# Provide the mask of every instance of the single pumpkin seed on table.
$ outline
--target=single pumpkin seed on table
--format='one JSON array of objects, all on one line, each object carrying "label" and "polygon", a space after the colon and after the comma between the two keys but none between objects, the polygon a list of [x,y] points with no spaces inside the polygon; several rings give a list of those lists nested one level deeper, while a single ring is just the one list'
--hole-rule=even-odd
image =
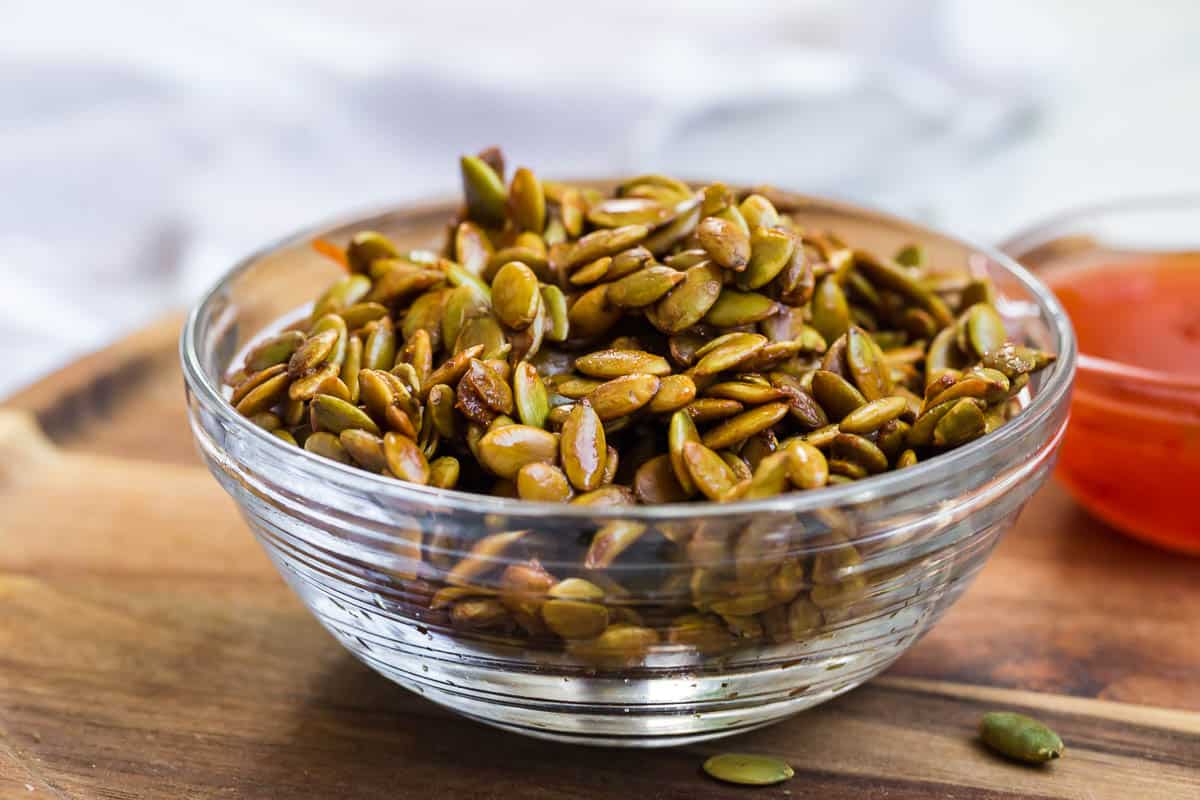
[{"label": "single pumpkin seed on table", "polygon": [[[236,411],[290,445],[388,479],[462,491],[611,510],[660,503],[757,501],[857,480],[923,462],[1002,427],[1025,403],[1030,377],[1055,359],[1009,334],[988,280],[938,271],[937,257],[913,245],[889,259],[806,223],[803,204],[767,190],[749,194],[720,184],[694,187],[665,175],[638,175],[609,192],[543,180],[524,166],[508,177],[498,150],[461,159],[464,207],[446,226],[446,241],[409,251],[378,231],[361,231],[319,248],[347,271],[317,288],[312,309],[295,324],[262,333],[229,375],[229,401]],[[602,519],[580,534],[580,556],[564,561],[569,546],[540,530],[491,532],[459,557],[464,545],[444,524],[406,543],[414,568],[403,573],[459,631],[552,641],[597,670],[639,663],[661,641],[703,655],[815,635],[866,588],[845,547],[805,564],[767,529],[726,530],[714,522],[652,524],[615,517]],[[639,558],[680,559],[687,553],[724,567],[675,570],[664,586],[673,599],[632,608],[623,570]]]}]

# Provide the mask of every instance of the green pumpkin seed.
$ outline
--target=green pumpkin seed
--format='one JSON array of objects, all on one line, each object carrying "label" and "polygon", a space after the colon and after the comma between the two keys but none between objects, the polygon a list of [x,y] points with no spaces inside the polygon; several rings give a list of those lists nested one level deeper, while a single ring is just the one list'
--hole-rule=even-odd
[{"label": "green pumpkin seed", "polygon": [[537,277],[530,268],[519,262],[512,261],[500,268],[492,282],[492,303],[496,314],[502,323],[510,328],[519,330],[528,326],[536,316],[541,297]]},{"label": "green pumpkin seed", "polygon": [[560,457],[564,470],[573,486],[580,491],[590,491],[600,486],[603,478],[607,447],[605,433],[601,420],[585,399],[575,405],[563,425],[560,442]]},{"label": "green pumpkin seed", "polygon": [[1038,764],[1062,757],[1064,750],[1063,742],[1057,734],[1043,724],[1027,716],[1013,712],[989,712],[981,719],[980,730],[981,739],[991,749],[1010,758],[1029,763]]},{"label": "green pumpkin seed", "polygon": [[592,288],[579,297],[570,308],[567,318],[570,332],[573,336],[588,339],[602,335],[621,319],[622,310],[607,301],[607,285],[601,285]]},{"label": "green pumpkin seed", "polygon": [[739,327],[758,322],[778,312],[781,307],[777,302],[762,294],[751,292],[741,292],[726,288],[720,294],[717,300],[702,319],[706,323],[720,328]]},{"label": "green pumpkin seed", "polygon": [[791,779],[794,775],[794,771],[785,761],[767,756],[730,753],[711,757],[704,762],[703,768],[706,773],[717,780],[740,785],[762,786],[776,784]]},{"label": "green pumpkin seed", "polygon": [[339,330],[327,329],[308,337],[292,354],[288,363],[288,374],[293,379],[301,377],[327,360],[332,353],[340,335]]},{"label": "green pumpkin seed", "polygon": [[699,322],[717,300],[721,293],[723,279],[720,268],[710,262],[704,262],[688,269],[683,280],[663,299],[646,311],[647,319],[663,333],[679,333]]},{"label": "green pumpkin seed", "polygon": [[560,442],[556,435],[542,429],[522,424],[513,424],[491,429],[478,442],[478,456],[480,463],[492,473],[502,478],[513,479],[525,465],[536,462],[551,464],[555,462]]},{"label": "green pumpkin seed", "polygon": [[612,349],[596,351],[575,360],[575,367],[579,372],[592,377],[609,379],[632,373],[641,373],[658,376],[664,376],[670,374],[672,370],[668,361],[663,357],[643,351]]},{"label": "green pumpkin seed", "polygon": [[734,472],[716,452],[700,443],[693,441],[684,441],[682,448],[682,462],[692,483],[710,500],[718,501],[738,482]]},{"label": "green pumpkin seed", "polygon": [[511,181],[507,202],[509,215],[519,229],[539,233],[545,229],[546,216],[545,197],[541,183],[531,170],[521,167],[516,170]]},{"label": "green pumpkin seed", "polygon": [[634,373],[609,380],[594,389],[587,397],[599,418],[604,422],[628,416],[649,403],[654,398],[660,387],[660,379],[652,374]]},{"label": "green pumpkin seed", "polygon": [[700,220],[700,203],[698,198],[694,198],[682,204],[683,208],[676,206],[676,218],[659,229],[641,244],[654,255],[663,255],[692,234],[695,230]]},{"label": "green pumpkin seed", "polygon": [[788,457],[789,478],[797,489],[810,490],[824,486],[828,479],[829,469],[826,457],[816,446],[809,442],[795,440],[782,450]]},{"label": "green pumpkin seed", "polygon": [[903,397],[885,397],[869,402],[846,415],[839,424],[839,430],[844,433],[857,434],[866,434],[877,430],[887,422],[896,419],[908,411],[908,403]]},{"label": "green pumpkin seed", "polygon": [[701,221],[696,230],[696,236],[702,248],[715,263],[726,269],[738,271],[746,269],[751,256],[751,242],[747,231],[735,223],[723,218],[710,216]]},{"label": "green pumpkin seed", "polygon": [[658,391],[649,404],[649,410],[653,413],[670,413],[682,409],[696,398],[697,388],[692,378],[685,375],[671,375],[660,379]]},{"label": "green pumpkin seed", "polygon": [[347,260],[352,271],[358,273],[367,273],[374,262],[383,259],[393,259],[399,257],[399,252],[391,241],[383,234],[372,231],[360,231],[353,235],[347,247]]},{"label": "green pumpkin seed", "polygon": [[299,331],[287,331],[269,338],[256,345],[247,355],[244,362],[244,368],[247,373],[255,373],[277,364],[289,363],[294,352],[306,342],[306,337]]},{"label": "green pumpkin seed", "polygon": [[738,285],[743,289],[756,289],[764,286],[776,278],[790,263],[797,243],[795,238],[784,230],[759,228],[755,230],[752,239],[752,254],[744,273],[738,276]]},{"label": "green pumpkin seed", "polygon": [[757,407],[729,419],[708,431],[702,438],[703,444],[712,449],[720,449],[739,443],[779,422],[788,412],[788,405],[781,402],[774,402]]},{"label": "green pumpkin seed", "polygon": [[848,302],[840,286],[831,274],[818,282],[812,300],[812,325],[826,342],[832,342],[848,330],[851,322]]},{"label": "green pumpkin seed", "polygon": [[545,285],[541,287],[542,300],[546,311],[545,336],[551,341],[556,342],[565,342],[569,334],[569,316],[566,298],[562,291],[557,286]]},{"label": "green pumpkin seed", "polygon": [[345,428],[338,436],[338,440],[354,462],[369,471],[378,473],[388,466],[384,453],[382,437],[368,430],[360,428]]},{"label": "green pumpkin seed", "polygon": [[587,221],[599,228],[617,228],[630,225],[642,225],[654,228],[666,222],[674,216],[673,209],[653,199],[642,197],[620,197],[608,199],[591,207],[586,214]]},{"label": "green pumpkin seed", "polygon": [[1056,356],[1035,349],[1013,344],[1006,344],[1001,347],[991,351],[984,355],[981,362],[983,366],[996,370],[1004,374],[1011,380],[1016,380],[1019,376],[1026,375],[1040,370],[1054,362]]},{"label": "green pumpkin seed", "polygon": [[526,464],[519,469],[516,476],[517,495],[522,499],[543,502],[564,502],[570,499],[573,493],[570,483],[561,469],[546,462],[537,461]]},{"label": "green pumpkin seed", "polygon": [[505,218],[507,199],[505,189],[501,178],[491,166],[478,156],[463,156],[460,161],[464,197],[470,218],[484,225],[495,226],[502,224]]},{"label": "green pumpkin seed", "polygon": [[610,284],[607,291],[607,299],[613,305],[623,309],[632,309],[645,307],[654,303],[663,297],[684,280],[684,273],[667,266],[651,266],[632,273]]},{"label": "green pumpkin seed", "polygon": [[514,403],[518,416],[523,424],[544,429],[549,411],[549,402],[545,386],[535,368],[527,362],[522,361],[514,370],[512,382]]},{"label": "green pumpkin seed", "polygon": [[310,406],[315,420],[321,429],[337,434],[348,429],[361,429],[377,435],[380,433],[379,427],[366,413],[348,402],[325,394],[318,394],[312,398]]},{"label": "green pumpkin seed", "polygon": [[768,198],[760,194],[755,193],[747,196],[738,207],[741,215],[751,231],[759,229],[768,229],[775,228],[780,222],[779,212]]},{"label": "green pumpkin seed", "polygon": [[396,432],[387,432],[383,438],[384,454],[388,468],[393,476],[401,480],[421,484],[427,484],[429,480],[429,466],[424,454],[412,438]]},{"label": "green pumpkin seed", "polygon": [[322,457],[345,464],[351,464],[351,459],[337,437],[331,433],[325,432],[317,432],[308,436],[304,443],[304,449]]},{"label": "green pumpkin seed", "polygon": [[812,376],[812,394],[830,420],[839,422],[852,412],[866,404],[867,400],[860,391],[840,376],[827,370],[817,370]]},{"label": "green pumpkin seed", "polygon": [[972,399],[955,400],[948,411],[937,422],[933,430],[932,445],[940,447],[961,445],[983,434],[986,423],[980,405]]}]

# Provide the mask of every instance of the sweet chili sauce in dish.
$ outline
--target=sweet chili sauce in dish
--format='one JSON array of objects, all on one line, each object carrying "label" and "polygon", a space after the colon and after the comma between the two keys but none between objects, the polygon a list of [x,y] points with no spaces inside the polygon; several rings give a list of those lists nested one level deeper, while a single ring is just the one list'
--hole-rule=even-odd
[{"label": "sweet chili sauce in dish", "polygon": [[1200,253],[1147,253],[1094,251],[1058,259],[1038,270],[1063,304],[1075,327],[1080,354],[1071,418],[1061,452],[1057,475],[1078,501],[1103,520],[1131,534],[1169,548],[1200,555]]}]

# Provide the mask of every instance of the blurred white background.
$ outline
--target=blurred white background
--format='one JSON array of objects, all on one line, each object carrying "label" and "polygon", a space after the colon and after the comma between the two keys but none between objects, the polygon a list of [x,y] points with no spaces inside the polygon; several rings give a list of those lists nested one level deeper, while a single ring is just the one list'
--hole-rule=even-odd
[{"label": "blurred white background", "polygon": [[689,176],[741,177],[866,201],[991,241],[1064,207],[1126,195],[1195,189],[1200,175],[1200,5],[1191,0],[1138,3],[1086,0],[741,0],[737,2],[614,0],[598,5],[535,0],[421,3],[340,0],[180,3],[152,0],[111,3],[0,0],[0,360],[0,397],[62,363],[186,303],[240,255],[293,229],[352,209],[457,191],[456,155],[494,144],[544,175],[580,175],[654,168]]}]

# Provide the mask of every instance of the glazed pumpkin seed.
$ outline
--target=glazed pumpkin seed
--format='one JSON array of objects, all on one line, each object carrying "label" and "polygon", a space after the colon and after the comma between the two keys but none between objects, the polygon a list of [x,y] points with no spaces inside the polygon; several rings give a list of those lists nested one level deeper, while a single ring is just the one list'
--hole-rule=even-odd
[{"label": "glazed pumpkin seed", "polygon": [[703,767],[706,773],[717,780],[740,785],[763,786],[776,784],[791,779],[794,775],[794,770],[784,761],[767,756],[731,753],[713,756],[705,761]]},{"label": "glazed pumpkin seed", "polygon": [[247,373],[255,373],[277,364],[289,363],[294,352],[305,343],[306,338],[302,332],[293,330],[284,332],[265,340],[250,350],[245,359],[244,366]]},{"label": "glazed pumpkin seed", "polygon": [[680,202],[675,209],[677,216],[672,221],[661,227],[642,242],[643,246],[655,255],[663,255],[690,236],[695,230],[700,220],[700,202],[698,197],[694,197],[689,200]]},{"label": "glazed pumpkin seed", "polygon": [[630,225],[643,225],[653,228],[666,222],[674,215],[672,209],[650,198],[638,197],[621,197],[608,199],[590,208],[585,216],[591,224],[599,228],[617,228]]},{"label": "glazed pumpkin seed", "polygon": [[760,228],[769,229],[776,227],[780,221],[780,217],[778,211],[768,198],[761,194],[755,193],[745,197],[738,208],[741,215],[752,232]]},{"label": "glazed pumpkin seed", "polygon": [[517,493],[520,499],[544,502],[564,502],[570,499],[573,493],[569,481],[561,469],[543,461],[534,461],[523,465],[516,474],[516,483]]},{"label": "glazed pumpkin seed", "polygon": [[855,434],[866,434],[877,430],[887,422],[896,419],[908,411],[908,402],[902,397],[893,396],[882,398],[869,402],[846,415],[839,424],[839,430],[844,433]]},{"label": "glazed pumpkin seed", "polygon": [[541,183],[531,170],[521,167],[515,171],[509,188],[508,201],[509,216],[519,229],[540,233],[544,230],[546,218],[545,197]]},{"label": "glazed pumpkin seed", "polygon": [[838,459],[858,464],[870,474],[876,474],[887,470],[888,464],[887,456],[883,452],[875,443],[864,437],[853,434],[839,433],[833,440],[831,453],[834,459]]},{"label": "glazed pumpkin seed", "polygon": [[682,448],[682,462],[692,483],[710,500],[718,500],[738,482],[733,471],[716,452],[700,443],[693,441],[684,441]]},{"label": "glazed pumpkin seed", "polygon": [[860,328],[853,326],[846,331],[845,357],[847,368],[855,384],[866,400],[876,400],[887,396],[891,393],[893,386],[882,351],[870,336]]},{"label": "glazed pumpkin seed", "polygon": [[338,435],[339,442],[354,462],[369,471],[378,473],[388,466],[383,449],[383,438],[374,433],[361,428],[347,428]]},{"label": "glazed pumpkin seed", "polygon": [[684,279],[684,273],[667,266],[651,266],[634,272],[610,284],[607,290],[607,300],[613,305],[623,309],[634,309],[651,305],[663,297]]},{"label": "glazed pumpkin seed", "polygon": [[687,269],[683,280],[663,299],[646,311],[647,319],[663,333],[679,333],[699,322],[717,300],[721,292],[723,279],[719,267],[708,261]]},{"label": "glazed pumpkin seed", "polygon": [[351,459],[337,437],[331,433],[325,432],[317,432],[308,436],[304,443],[304,449],[322,457],[345,464],[351,464]]},{"label": "glazed pumpkin seed", "polygon": [[241,415],[249,417],[268,410],[281,400],[289,389],[289,375],[281,372],[260,382],[244,395],[236,405],[236,409]]},{"label": "glazed pumpkin seed", "polygon": [[691,370],[692,374],[698,376],[713,375],[733,368],[741,364],[758,352],[769,343],[765,336],[752,333],[731,333],[717,338],[697,350],[695,354],[699,359]]},{"label": "glazed pumpkin seed", "polygon": [[778,312],[780,305],[775,301],[765,295],[753,292],[742,292],[726,288],[720,294],[717,300],[703,317],[704,323],[721,328],[734,328],[756,323]]},{"label": "glazed pumpkin seed", "polygon": [[549,402],[545,386],[535,368],[527,362],[522,361],[515,367],[512,379],[513,396],[515,409],[523,424],[544,429],[549,410]]},{"label": "glazed pumpkin seed", "polygon": [[584,559],[584,567],[590,570],[603,569],[611,565],[614,560],[645,533],[647,527],[643,524],[629,521],[621,520],[605,524],[594,534],[589,548]]},{"label": "glazed pumpkin seed", "polygon": [[554,342],[563,342],[569,337],[569,318],[567,300],[561,289],[552,285],[543,285],[540,290],[545,311],[545,337]]},{"label": "glazed pumpkin seed", "polygon": [[596,283],[604,278],[607,274],[612,262],[612,256],[604,256],[576,270],[569,279],[570,284],[578,286],[586,286]]},{"label": "glazed pumpkin seed", "polygon": [[789,264],[796,246],[796,240],[789,232],[777,229],[756,229],[751,240],[752,246],[752,254],[744,273],[738,276],[737,283],[743,289],[757,289],[766,285],[776,278]]},{"label": "glazed pumpkin seed", "polygon": [[327,329],[311,336],[293,352],[288,362],[288,374],[294,380],[304,375],[322,363],[329,357],[338,341],[341,332],[334,329]]},{"label": "glazed pumpkin seed", "polygon": [[321,429],[337,434],[349,429],[361,429],[377,435],[381,432],[375,422],[364,412],[348,402],[326,394],[318,394],[312,398],[310,407],[314,418]]},{"label": "glazed pumpkin seed", "polygon": [[1057,734],[1043,724],[1027,716],[1013,712],[988,712],[981,720],[980,735],[983,742],[991,749],[1010,758],[1028,763],[1039,764],[1062,757],[1064,750],[1063,742]]},{"label": "glazed pumpkin seed", "polygon": [[903,469],[914,465],[918,463],[918,458],[916,452],[911,449],[904,449],[897,458],[895,464],[895,469]]},{"label": "glazed pumpkin seed", "polygon": [[650,402],[659,390],[660,382],[659,378],[651,374],[635,373],[609,380],[597,387],[588,395],[588,399],[600,419],[605,422],[630,415]]},{"label": "glazed pumpkin seed", "polygon": [[288,396],[291,400],[300,401],[309,401],[318,393],[322,391],[327,382],[338,377],[339,368],[335,365],[328,362],[310,370],[301,377],[286,386]]},{"label": "glazed pumpkin seed", "polygon": [[635,494],[642,503],[651,504],[681,502],[687,499],[688,495],[680,486],[668,455],[659,455],[648,460],[638,468],[633,482]]},{"label": "glazed pumpkin seed", "polygon": [[652,646],[658,643],[658,634],[650,628],[623,623],[612,624],[602,633],[594,639],[572,641],[567,645],[569,654],[603,669],[617,669],[634,665],[642,661]]},{"label": "glazed pumpkin seed", "polygon": [[[1006,342],[1006,334],[1003,320],[992,305],[981,302],[971,306],[963,315],[963,327],[967,343],[977,356],[982,357],[1002,347]],[[960,342],[960,349],[966,350]]]},{"label": "glazed pumpkin seed", "polygon": [[548,628],[563,639],[590,639],[601,635],[609,625],[609,613],[607,608],[600,604],[575,600],[551,599],[543,603],[541,609],[542,617]]},{"label": "glazed pumpkin seed", "polygon": [[229,400],[236,408],[250,392],[269,380],[287,372],[287,365],[281,363],[267,368],[248,376],[233,388]]},{"label": "glazed pumpkin seed", "polygon": [[269,432],[281,428],[282,421],[278,415],[269,411],[261,411],[248,416],[248,420],[253,424]]},{"label": "glazed pumpkin seed", "polygon": [[663,260],[664,264],[677,270],[684,270],[710,259],[707,252],[701,248],[694,248],[686,250],[667,256]]},{"label": "glazed pumpkin seed", "polygon": [[649,410],[653,413],[664,413],[675,412],[686,406],[695,399],[697,389],[692,377],[677,374],[664,377],[660,380],[658,390],[649,403]]},{"label": "glazed pumpkin seed", "polygon": [[685,406],[684,411],[695,423],[706,423],[736,415],[744,409],[744,405],[740,402],[731,399],[712,397],[703,397],[690,402]]},{"label": "glazed pumpkin seed", "polygon": [[520,262],[512,261],[501,267],[492,282],[492,302],[496,315],[503,324],[514,329],[521,329],[531,324],[536,315],[541,296],[537,277],[531,269]]},{"label": "glazed pumpkin seed", "polygon": [[668,361],[659,355],[633,350],[610,349],[596,351],[575,360],[575,367],[579,372],[595,378],[610,379],[633,373],[642,373],[657,376],[664,376],[670,374],[672,370]]},{"label": "glazed pumpkin seed", "polygon": [[563,425],[560,442],[560,457],[564,470],[573,486],[580,491],[590,491],[600,486],[603,478],[607,446],[604,428],[599,417],[587,401],[583,400],[575,405]]},{"label": "glazed pumpkin seed", "polygon": [[793,485],[798,489],[809,490],[824,486],[828,480],[829,468],[826,457],[816,446],[809,442],[797,440],[789,444],[783,451],[788,456],[789,477]]},{"label": "glazed pumpkin seed", "polygon": [[683,453],[685,444],[689,442],[700,443],[700,436],[691,416],[683,409],[672,414],[668,430],[668,452],[671,465],[678,483],[687,496],[691,496],[696,491],[696,487],[686,466]]},{"label": "glazed pumpkin seed", "polygon": [[492,167],[482,159],[476,156],[463,156],[460,161],[464,196],[470,218],[484,225],[494,226],[502,224],[505,218],[507,198],[505,189],[501,178]]},{"label": "glazed pumpkin seed", "polygon": [[1001,347],[990,351],[982,357],[981,362],[983,366],[996,370],[1004,374],[1011,380],[1015,380],[1018,376],[1025,375],[1038,371],[1053,362],[1056,357],[1051,354],[1031,348],[1013,344],[1006,344]]},{"label": "glazed pumpkin seed", "polygon": [[460,462],[452,456],[442,456],[430,462],[428,484],[436,488],[451,489],[456,487],[460,473]]},{"label": "glazed pumpkin seed", "polygon": [[649,234],[649,228],[644,225],[637,224],[608,229],[598,230],[584,236],[574,243],[563,256],[562,266],[569,270],[605,256],[612,256],[638,244]]},{"label": "glazed pumpkin seed", "polygon": [[715,263],[726,269],[738,271],[746,269],[751,253],[751,241],[747,231],[735,223],[723,218],[710,216],[701,221],[696,230],[696,235],[701,247]]},{"label": "glazed pumpkin seed", "polygon": [[721,449],[743,441],[756,434],[773,426],[788,413],[788,405],[780,401],[759,406],[729,419],[705,433],[701,440],[704,445],[712,449]]},{"label": "glazed pumpkin seed", "polygon": [[850,326],[850,310],[845,296],[835,277],[830,275],[818,282],[812,300],[812,325],[821,335],[826,342],[832,342],[846,332]]},{"label": "glazed pumpkin seed", "polygon": [[867,400],[860,391],[840,376],[827,370],[817,370],[812,376],[812,394],[830,420],[839,422],[852,412],[866,404]]},{"label": "glazed pumpkin seed", "polygon": [[399,256],[399,252],[391,241],[387,237],[380,233],[372,231],[360,231],[353,235],[348,245],[346,253],[348,262],[352,271],[359,273],[368,273],[371,264],[378,260],[395,258]]},{"label": "glazed pumpkin seed", "polygon": [[983,434],[986,424],[983,413],[978,403],[971,399],[966,398],[953,401],[952,406],[937,422],[934,428],[932,440],[933,445],[938,447],[955,446],[965,443]]},{"label": "glazed pumpkin seed", "polygon": [[387,432],[383,438],[383,449],[388,468],[393,476],[401,480],[421,484],[429,483],[429,466],[425,456],[412,438],[396,432]]},{"label": "glazed pumpkin seed", "polygon": [[295,436],[289,431],[282,429],[271,430],[272,435],[293,446],[299,446]]},{"label": "glazed pumpkin seed", "polygon": [[490,430],[479,439],[477,456],[481,464],[491,472],[501,478],[512,479],[527,464],[538,462],[551,464],[555,462],[559,446],[559,439],[555,434],[532,426],[521,424],[510,424]]},{"label": "glazed pumpkin seed", "polygon": [[592,288],[576,299],[570,307],[567,317],[570,334],[578,338],[588,339],[602,335],[621,319],[622,310],[607,301],[607,285],[601,285]]}]

